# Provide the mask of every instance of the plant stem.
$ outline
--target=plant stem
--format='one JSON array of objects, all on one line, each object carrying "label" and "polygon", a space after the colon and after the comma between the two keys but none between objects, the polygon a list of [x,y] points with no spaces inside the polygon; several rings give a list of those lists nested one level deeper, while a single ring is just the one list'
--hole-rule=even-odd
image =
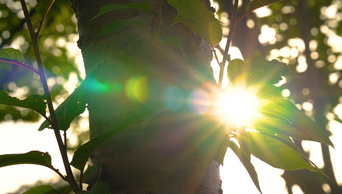
[{"label": "plant stem", "polygon": [[223,77],[224,73],[225,63],[227,60],[229,55],[228,54],[228,53],[232,39],[232,36],[235,28],[236,22],[237,13],[238,5],[238,0],[235,0],[234,3],[233,16],[232,14],[231,24],[228,36],[226,45],[222,62],[219,64],[220,66],[219,82],[218,85],[220,89],[222,86]]},{"label": "plant stem", "polygon": [[67,180],[74,192],[76,192],[80,190],[78,187],[72,172],[69,162],[67,154],[67,150],[66,150],[62,140],[55,112],[53,106],[52,101],[47,82],[46,77],[46,76],[40,54],[38,44],[38,38],[37,33],[35,33],[27,8],[25,1],[26,0],[20,0],[25,17],[25,18],[31,38],[34,51],[38,66],[38,71],[39,75],[44,91],[45,94],[47,98],[47,105],[49,110],[52,123],[51,124],[54,131],[55,135],[58,145],[62,158],[67,175]]},{"label": "plant stem", "polygon": [[41,19],[38,29],[36,35],[38,37],[41,31],[43,23],[48,13],[55,1],[56,0],[51,0],[51,2],[49,6],[45,12],[42,18]]}]

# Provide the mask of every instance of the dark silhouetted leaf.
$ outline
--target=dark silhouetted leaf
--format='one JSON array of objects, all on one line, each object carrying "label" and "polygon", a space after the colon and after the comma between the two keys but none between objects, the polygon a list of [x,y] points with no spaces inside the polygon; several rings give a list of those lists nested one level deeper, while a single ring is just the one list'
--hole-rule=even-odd
[{"label": "dark silhouetted leaf", "polygon": [[302,157],[297,151],[290,146],[279,140],[262,134],[257,132],[247,132],[247,137],[241,135],[241,141],[247,146],[250,153],[258,158],[263,161],[274,167],[283,169],[288,170],[294,170],[306,168],[312,171],[316,170],[306,161]]},{"label": "dark silhouetted leaf", "polygon": [[92,187],[90,191],[84,192],[87,194],[111,194],[110,188],[108,184],[107,183],[103,181],[98,181],[100,182],[96,182],[94,186]]},{"label": "dark silhouetted leaf", "polygon": [[145,2],[144,3],[140,3],[124,4],[111,4],[101,7],[99,13],[91,19],[93,20],[98,17],[108,12],[119,9],[128,9],[126,8],[137,9],[142,10],[147,13],[150,13],[151,9],[151,7],[149,3]]},{"label": "dark silhouetted leaf", "polygon": [[0,167],[2,167],[20,164],[35,164],[44,166],[49,167],[51,166],[51,156],[47,153],[45,153],[37,151],[32,151],[27,153],[21,154],[10,154],[0,155]]},{"label": "dark silhouetted leaf", "polygon": [[[59,107],[55,110],[55,111],[60,131],[61,130],[67,130],[70,126],[71,122],[78,116],[84,112],[86,107],[86,101],[84,95],[83,95],[85,90],[86,84],[86,82],[83,82]],[[39,128],[39,132],[40,131],[46,128],[51,128],[50,124],[46,119],[41,125]]]},{"label": "dark silhouetted leaf", "polygon": [[42,185],[40,186],[34,187],[27,191],[22,194],[58,194],[58,193],[52,186],[48,185]]},{"label": "dark silhouetted leaf", "polygon": [[251,164],[251,160],[250,153],[246,151],[248,150],[246,149],[242,149],[238,147],[235,143],[236,142],[230,141],[230,147],[236,155],[240,160],[246,169],[250,176],[253,182],[259,191],[262,193],[261,190],[258,179],[257,172],[256,172],[254,167],[252,163]]},{"label": "dark silhouetted leaf", "polygon": [[34,95],[30,96],[23,100],[19,100],[18,98],[9,96],[9,94],[5,91],[0,91],[0,104],[22,107],[23,108],[27,108],[31,109],[44,116],[46,115],[46,107],[45,98],[42,96],[38,95]]},{"label": "dark silhouetted leaf", "polygon": [[[282,118],[288,121],[288,123],[280,123],[275,123],[271,121],[267,124],[275,125],[288,124],[292,125],[302,132],[296,132],[294,128],[289,128],[288,134],[289,133],[297,138],[306,139],[317,141],[329,145],[333,147],[333,145],[323,128],[320,127],[301,111],[292,103],[286,99],[282,98],[274,98],[268,102],[268,104],[262,107],[262,113],[266,113],[268,117],[272,117],[276,119]],[[280,126],[279,130],[287,130],[281,127]]]},{"label": "dark silhouetted leaf", "polygon": [[84,173],[83,178],[83,182],[88,184],[88,185],[92,186],[97,182],[99,181],[102,173],[102,165],[98,163],[96,163],[93,165],[88,167],[86,171]]},{"label": "dark silhouetted leaf", "polygon": [[127,19],[123,20],[116,20],[109,23],[104,26],[101,30],[96,36],[96,37],[106,35],[117,30],[130,26],[134,25],[138,26],[142,26],[143,24],[139,21],[131,19]]},{"label": "dark silhouetted leaf", "polygon": [[129,119],[121,123],[120,123],[115,127],[105,133],[102,134],[92,139],[88,142],[78,148],[75,152],[72,160],[70,164],[76,168],[82,171],[83,171],[84,167],[92,153],[99,147],[102,145],[112,137],[120,132],[135,122],[141,119],[147,115],[148,115],[149,111],[147,109],[146,112],[141,112],[136,114]]},{"label": "dark silhouetted leaf", "polygon": [[175,23],[181,22],[189,28],[198,34],[206,41],[214,45],[220,43],[222,36],[222,31],[220,23],[215,17],[213,13],[206,8],[204,4],[200,1],[194,0],[186,0],[188,1],[180,0],[168,0],[168,3],[176,9],[178,14],[174,19]]}]

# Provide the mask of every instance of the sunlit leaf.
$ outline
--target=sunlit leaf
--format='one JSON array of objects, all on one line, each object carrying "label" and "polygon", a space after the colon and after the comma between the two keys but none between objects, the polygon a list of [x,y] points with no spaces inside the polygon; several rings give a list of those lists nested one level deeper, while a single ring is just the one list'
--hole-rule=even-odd
[{"label": "sunlit leaf", "polygon": [[242,149],[238,147],[235,143],[236,142],[230,141],[230,147],[236,155],[240,160],[246,169],[253,182],[259,191],[261,192],[261,190],[258,179],[257,172],[256,172],[254,167],[252,163],[251,164],[251,160],[250,153],[246,151],[248,150],[246,149]]},{"label": "sunlit leaf", "polygon": [[[55,110],[59,128],[61,130],[67,130],[70,126],[71,122],[78,116],[84,112],[86,107],[86,102],[85,98],[83,94],[86,86],[84,81],[59,107]],[[51,128],[50,124],[46,119],[41,125],[39,128],[39,132],[40,131],[46,128]]]},{"label": "sunlit leaf", "polygon": [[181,22],[189,28],[201,36],[205,40],[210,43],[214,45],[219,43],[222,37],[222,31],[221,26],[219,22],[211,11],[209,11],[201,1],[193,0],[186,0],[188,1],[180,0],[168,0],[168,3],[176,9],[178,14],[174,19],[175,23]]},{"label": "sunlit leaf", "polygon": [[145,3],[140,3],[122,4],[112,4],[106,5],[100,8],[100,10],[98,14],[91,19],[93,20],[98,17],[108,12],[119,9],[125,9],[129,8],[134,9],[138,9],[143,11],[147,13],[149,13],[151,11],[151,7],[150,3],[144,2]]},{"label": "sunlit leaf", "polygon": [[112,137],[120,132],[135,122],[141,119],[147,115],[148,111],[146,112],[141,112],[136,114],[131,117],[131,119],[127,119],[126,121],[119,123],[118,124],[118,125],[114,127],[110,130],[92,139],[88,142],[78,148],[75,152],[72,160],[70,164],[76,168],[82,171],[83,171],[84,167],[92,153]]},{"label": "sunlit leaf", "polygon": [[45,99],[43,96],[37,95],[32,95],[23,100],[19,100],[18,98],[9,96],[9,94],[5,91],[0,91],[0,104],[10,105],[12,106],[16,106],[24,108],[28,108],[33,110],[42,115],[45,116],[46,112],[46,106]]},{"label": "sunlit leaf", "polygon": [[287,65],[276,60],[269,61],[265,59],[258,57],[253,57],[251,60],[246,62],[239,59],[235,59],[230,62],[228,66],[228,79],[232,82],[238,82],[242,80],[248,85],[256,85],[260,86],[267,85],[273,85],[278,83],[283,78],[280,76],[285,76],[292,75]]},{"label": "sunlit leaf", "polygon": [[[266,130],[272,130],[274,133],[279,134],[284,134],[297,139],[302,140],[311,140],[316,141],[316,139],[312,138],[308,133],[303,130],[301,130],[295,125],[289,121],[279,116],[273,114],[273,115],[266,114],[264,113],[266,117],[266,118],[265,119],[261,119],[257,121],[254,123],[255,129],[256,129],[262,132]],[[268,115],[271,117],[267,117]]]},{"label": "sunlit leaf", "polygon": [[[262,113],[266,113],[268,117],[272,116],[276,119],[280,117],[287,120],[289,123],[297,128],[297,130],[303,131],[296,133],[294,128],[289,128],[289,134],[291,131],[291,135],[297,135],[298,138],[303,138],[312,140],[324,143],[333,147],[333,145],[323,128],[320,127],[301,111],[292,103],[286,99],[282,98],[274,98],[268,102],[268,104],[262,107]],[[281,130],[286,130],[284,129],[278,129]]]},{"label": "sunlit leaf", "polygon": [[44,166],[48,167],[51,166],[51,156],[47,153],[45,153],[37,151],[31,151],[31,152],[20,154],[10,154],[0,155],[0,167],[22,164],[35,164]]},{"label": "sunlit leaf", "polygon": [[294,170],[301,169],[305,168],[314,171],[316,170],[302,158],[302,157],[296,150],[279,140],[262,134],[257,132],[249,131],[251,132],[247,132],[247,137],[242,136],[241,140],[248,148],[251,154],[252,154],[261,160],[265,162],[274,167],[283,169],[288,170]]},{"label": "sunlit leaf", "polygon": [[[0,49],[0,58],[11,60],[13,60],[23,63],[25,60],[23,55],[19,50],[11,48],[6,48],[8,49]],[[1,61],[0,63],[1,65]]]},{"label": "sunlit leaf", "polygon": [[143,24],[139,21],[132,19],[126,19],[124,20],[116,20],[109,23],[104,26],[101,30],[96,36],[96,37],[106,35],[117,30],[122,29],[126,27],[134,25],[138,26],[142,26]]},{"label": "sunlit leaf", "polygon": [[39,185],[41,186],[34,187],[23,193],[24,194],[44,194],[42,193],[47,194],[58,194],[58,193],[52,186],[48,185]]}]

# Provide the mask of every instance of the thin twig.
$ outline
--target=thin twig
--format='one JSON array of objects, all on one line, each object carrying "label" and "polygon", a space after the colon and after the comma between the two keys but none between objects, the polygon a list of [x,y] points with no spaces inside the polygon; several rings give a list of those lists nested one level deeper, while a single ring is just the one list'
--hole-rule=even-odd
[{"label": "thin twig", "polygon": [[67,154],[67,150],[66,150],[60,133],[56,115],[53,106],[51,97],[46,78],[46,76],[40,54],[38,44],[38,37],[34,30],[27,8],[25,1],[26,0],[20,0],[28,28],[31,38],[34,51],[38,66],[38,71],[39,75],[44,91],[45,94],[47,98],[47,103],[52,123],[51,124],[54,131],[55,135],[61,155],[63,162],[67,175],[67,180],[70,185],[75,193],[79,191],[80,191],[73,175],[69,162]]},{"label": "thin twig", "polygon": [[228,53],[232,39],[232,36],[235,28],[236,22],[237,13],[238,5],[238,0],[235,0],[234,3],[233,16],[232,14],[231,24],[229,32],[225,49],[222,62],[219,64],[220,66],[219,82],[218,85],[220,89],[222,86],[223,77],[224,73],[225,63],[227,61],[228,57]]},{"label": "thin twig", "polygon": [[56,0],[52,0],[49,6],[45,12],[42,18],[41,19],[38,29],[36,33],[37,38],[38,37],[41,31],[43,23],[48,13],[55,1]]}]

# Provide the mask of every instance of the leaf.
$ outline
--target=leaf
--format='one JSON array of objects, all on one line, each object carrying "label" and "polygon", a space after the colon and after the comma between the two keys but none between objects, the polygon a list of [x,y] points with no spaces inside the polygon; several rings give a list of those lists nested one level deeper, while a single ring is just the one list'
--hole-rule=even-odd
[{"label": "leaf", "polygon": [[[243,75],[249,70],[245,69],[246,64],[243,60],[239,59],[234,59],[228,64],[227,71],[228,80],[231,82],[236,82],[237,79]],[[247,78],[244,77],[240,79],[242,80],[246,80]]]},{"label": "leaf", "polygon": [[313,138],[308,134],[304,131],[299,129],[298,126],[297,126],[293,124],[289,121],[285,119],[280,116],[274,115],[270,115],[270,117],[266,116],[270,114],[265,114],[266,118],[264,119],[259,120],[254,123],[255,129],[261,132],[263,132],[266,130],[270,130],[277,134],[282,134],[301,140],[311,140],[315,141],[317,140]]},{"label": "leaf", "polygon": [[33,110],[45,117],[46,115],[46,106],[45,99],[43,96],[37,95],[32,95],[23,100],[19,100],[18,98],[9,96],[9,94],[5,91],[1,90],[3,91],[0,91],[0,104],[10,105],[12,106],[16,106],[24,108],[28,108]]},{"label": "leaf", "polygon": [[92,18],[92,20],[93,20],[98,17],[108,12],[119,9],[128,9],[126,8],[137,9],[142,10],[147,13],[150,13],[151,9],[152,9],[150,3],[144,2],[146,3],[141,3],[123,4],[112,4],[106,5],[100,8],[100,10],[97,15]]},{"label": "leaf", "polygon": [[21,154],[10,154],[0,155],[0,167],[2,167],[20,164],[35,164],[44,166],[48,167],[52,166],[51,163],[51,156],[47,153],[40,152],[38,151],[32,151],[27,153]]},{"label": "leaf", "polygon": [[90,191],[84,192],[87,194],[111,194],[110,188],[108,184],[109,183],[107,183],[103,181],[98,181],[100,182],[96,182],[94,186],[92,187]]},{"label": "leaf", "polygon": [[145,111],[147,112],[141,112],[134,115],[129,119],[119,124],[115,127],[108,131],[92,139],[88,142],[79,147],[75,152],[72,160],[70,164],[81,171],[83,171],[84,167],[92,153],[112,137],[120,132],[135,122],[141,119],[147,115],[148,115],[149,111]]},{"label": "leaf", "polygon": [[282,118],[288,121],[298,129],[296,130],[301,130],[301,133],[295,133],[294,129],[289,129],[292,135],[299,135],[296,137],[304,138],[320,142],[334,147],[332,143],[327,135],[324,130],[324,129],[319,126],[314,122],[307,116],[302,112],[292,103],[286,99],[282,98],[274,98],[269,101],[267,105],[263,106],[261,112],[263,114],[267,113],[267,116],[273,116],[273,118]]},{"label": "leaf", "polygon": [[[86,84],[85,80],[55,111],[55,112],[57,118],[58,124],[60,130],[67,130],[70,126],[71,123],[74,119],[85,111],[86,103],[85,96],[84,98],[84,93],[86,85]],[[51,124],[46,120],[40,125],[39,130],[40,131],[46,128],[51,128]],[[51,120],[51,117],[48,118]]]},{"label": "leaf", "polygon": [[168,36],[161,40],[160,39],[161,44],[167,46],[176,48],[180,50],[181,51],[185,50],[184,49],[184,46],[183,48],[181,37],[178,35],[170,35],[172,36]]},{"label": "leaf", "polygon": [[246,169],[250,176],[253,182],[259,191],[262,193],[261,190],[258,179],[257,173],[252,163],[251,162],[250,154],[246,149],[242,149],[238,147],[235,143],[236,142],[231,141],[229,142],[230,146],[230,147],[236,155],[240,160]]},{"label": "leaf", "polygon": [[25,59],[23,55],[19,50],[11,48],[7,48],[5,49],[0,49],[0,58],[11,60],[14,60],[22,63],[26,60]]},{"label": "leaf", "polygon": [[283,0],[253,0],[249,3],[248,8],[248,10],[252,11],[261,7],[269,5],[275,3],[282,1]]},{"label": "leaf", "polygon": [[273,85],[278,83],[283,78],[280,76],[285,76],[292,75],[287,65],[276,60],[269,61],[265,59],[258,57],[253,57],[250,61],[246,62],[239,59],[235,59],[230,62],[228,66],[228,78],[230,82],[234,83],[238,82],[243,81],[245,82],[247,86],[253,85],[258,86]]},{"label": "leaf", "polygon": [[97,182],[99,181],[102,173],[102,165],[98,163],[96,163],[93,165],[88,167],[83,176],[83,182],[88,184],[88,185],[92,186]]},{"label": "leaf", "polygon": [[248,148],[251,154],[252,154],[261,160],[276,168],[279,168],[287,170],[294,170],[306,168],[312,171],[316,171],[313,167],[307,163],[297,151],[283,142],[271,137],[262,134],[258,132],[249,131],[247,133],[247,137],[241,136],[241,140]]},{"label": "leaf", "polygon": [[110,33],[123,28],[134,25],[141,26],[143,25],[142,22],[136,20],[130,19],[125,19],[123,20],[116,20],[106,24],[101,30],[95,37],[97,37],[109,34]]},{"label": "leaf", "polygon": [[43,185],[35,187],[34,187],[27,191],[22,194],[43,194],[41,193],[48,194],[58,194],[58,193],[52,186],[48,185]]},{"label": "leaf", "polygon": [[214,45],[219,43],[222,37],[222,31],[220,23],[215,17],[213,13],[206,8],[204,4],[200,1],[196,0],[186,0],[188,1],[180,0],[168,0],[168,3],[176,9],[178,14],[174,19],[174,23],[182,22],[186,26],[198,34],[206,41]]}]

